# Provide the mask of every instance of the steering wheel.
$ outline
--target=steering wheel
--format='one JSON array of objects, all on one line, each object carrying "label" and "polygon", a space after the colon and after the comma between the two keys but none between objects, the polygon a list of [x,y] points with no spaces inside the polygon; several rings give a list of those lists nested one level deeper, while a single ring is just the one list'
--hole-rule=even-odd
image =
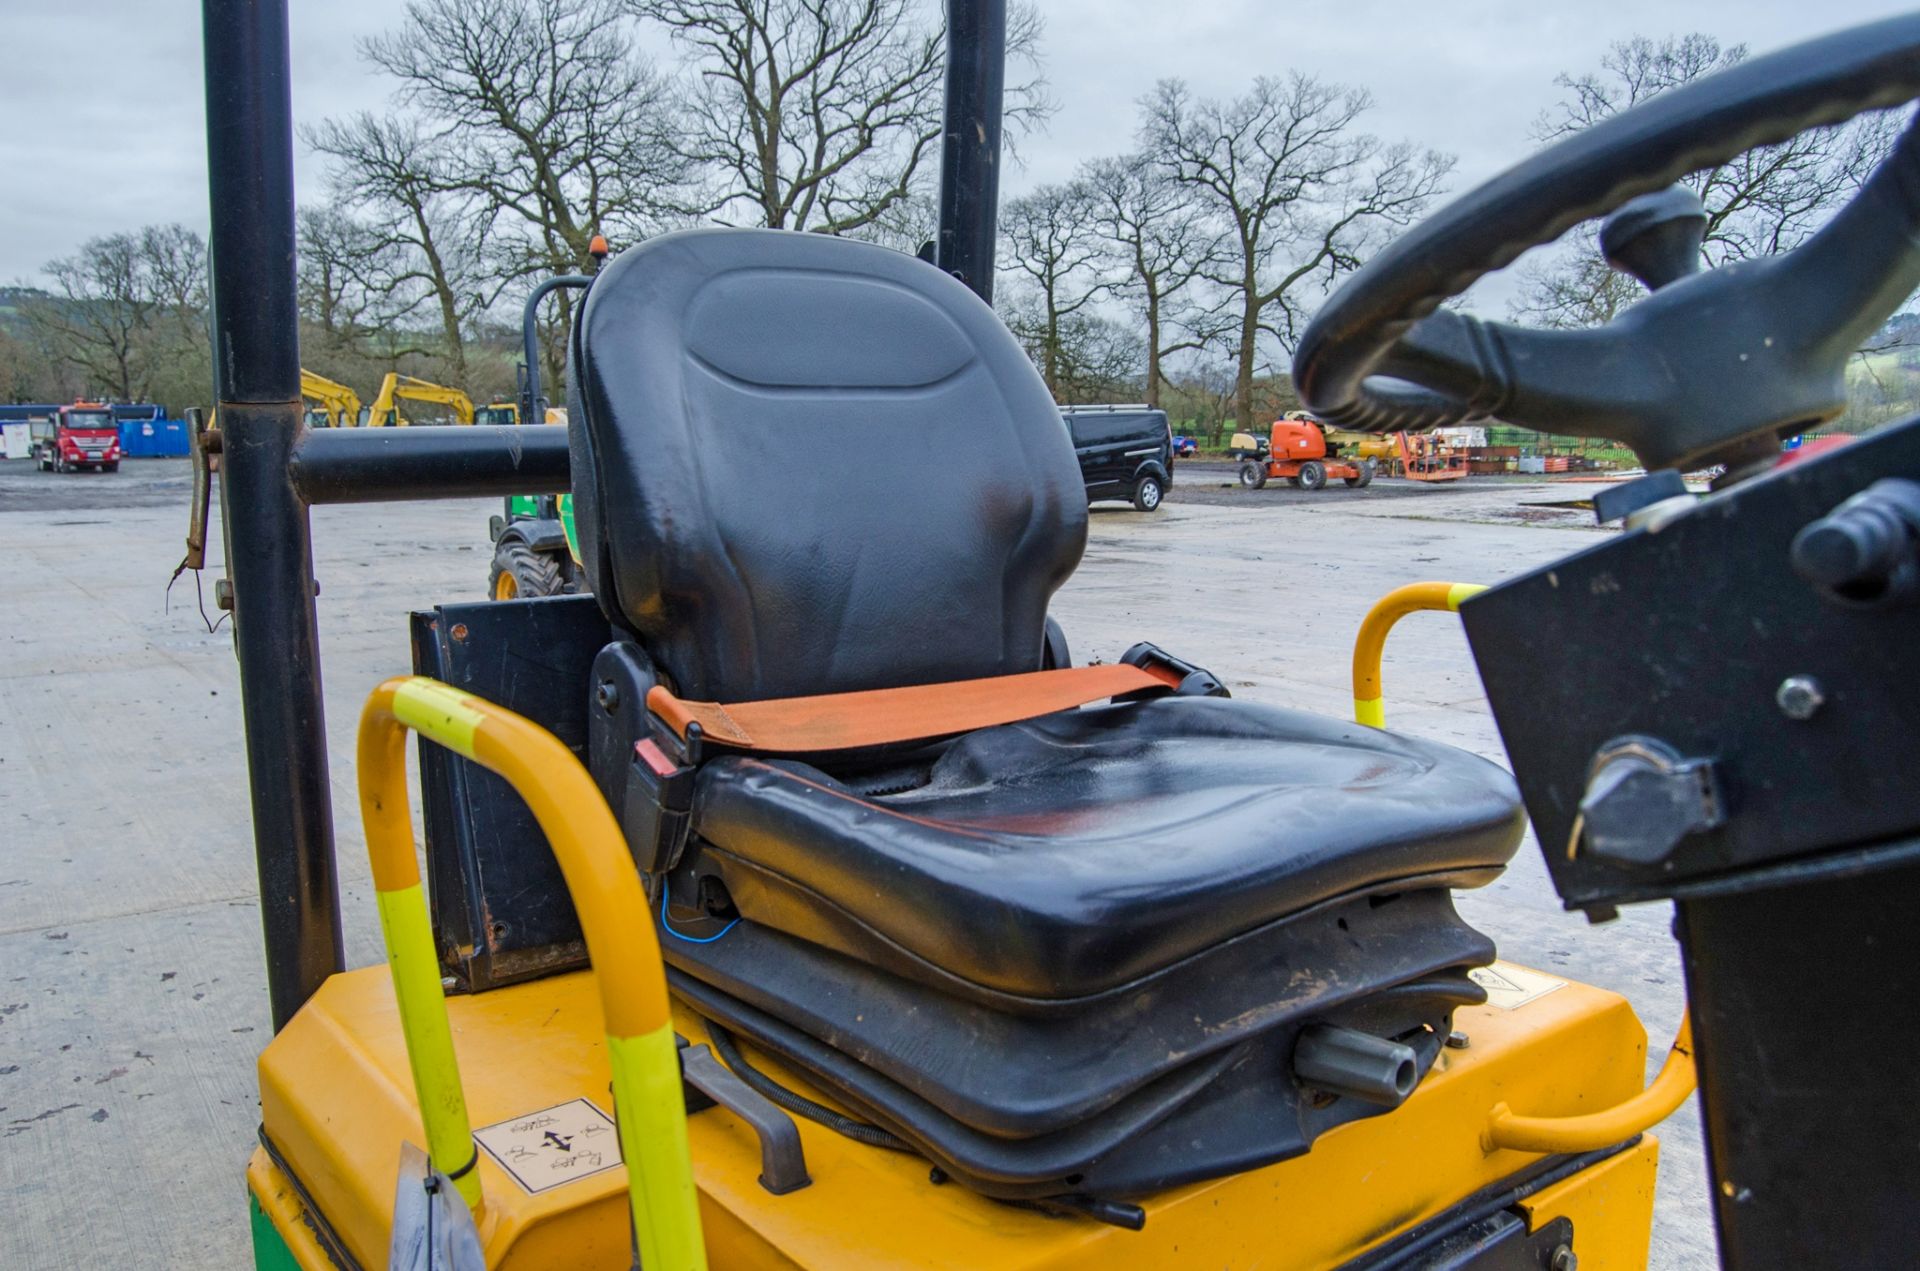
[{"label": "steering wheel", "polygon": [[[1614,439],[1632,448],[1648,469],[1750,461],[1777,448],[1777,437],[1831,419],[1844,410],[1846,361],[1920,284],[1920,122],[1909,126],[1890,156],[1832,220],[1793,251],[1697,273],[1704,215],[1690,191],[1664,189],[1683,175],[1814,128],[1920,98],[1920,15],[1908,15],[1856,28],[1768,55],[1659,96],[1562,141],[1457,200],[1391,244],[1336,291],[1303,333],[1292,368],[1303,405],[1332,425],[1368,432],[1418,431],[1488,416],[1542,431]],[[1438,309],[1477,280],[1579,223],[1613,211],[1601,239],[1611,262],[1638,275],[1654,291],[1602,327],[1567,331],[1530,328]]]}]

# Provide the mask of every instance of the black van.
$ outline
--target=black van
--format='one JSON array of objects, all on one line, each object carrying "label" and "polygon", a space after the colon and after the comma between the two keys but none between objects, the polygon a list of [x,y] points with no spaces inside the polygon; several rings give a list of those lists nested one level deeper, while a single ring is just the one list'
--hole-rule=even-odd
[{"label": "black van", "polygon": [[1165,412],[1142,405],[1062,406],[1080,464],[1089,502],[1111,499],[1129,500],[1141,511],[1156,511],[1172,482],[1174,462],[1172,436]]}]

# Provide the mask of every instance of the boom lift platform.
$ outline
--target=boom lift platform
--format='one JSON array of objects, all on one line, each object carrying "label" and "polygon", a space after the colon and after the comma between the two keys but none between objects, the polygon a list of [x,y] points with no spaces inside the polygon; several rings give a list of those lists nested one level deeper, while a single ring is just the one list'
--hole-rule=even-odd
[{"label": "boom lift platform", "polygon": [[1401,431],[1395,433],[1393,438],[1397,451],[1399,475],[1407,479],[1429,482],[1447,482],[1462,479],[1470,473],[1466,457],[1457,451],[1438,433],[1411,433]]},{"label": "boom lift platform", "polygon": [[[1085,544],[1084,488],[1053,403],[990,299],[1005,11],[999,0],[953,2],[940,230],[928,262],[852,241],[771,231],[695,230],[648,241],[591,278],[569,350],[569,426],[304,431],[298,393],[286,8],[276,0],[204,0],[208,102],[220,458],[275,1033],[261,1058],[262,1141],[246,1172],[260,1267],[647,1267],[1635,1266],[1646,1261],[1657,1123],[1692,1085],[1691,1032],[1644,1090],[1644,1033],[1622,998],[1502,962],[1450,898],[1499,874],[1530,812],[1563,898],[1601,919],[1620,903],[1674,897],[1694,1010],[1722,1249],[1733,1266],[1895,1265],[1912,1254],[1919,1111],[1897,1061],[1920,1041],[1909,925],[1920,874],[1915,682],[1901,673],[1920,572],[1920,424],[1773,473],[1776,433],[1837,412],[1845,358],[1920,282],[1915,133],[1829,227],[1773,269],[1698,270],[1699,214],[1662,189],[1689,166],[1920,96],[1920,18],[1898,18],[1753,61],[1633,109],[1545,152],[1413,230],[1347,283],[1303,335],[1294,376],[1313,414],[1358,431],[1421,431],[1492,410],[1533,428],[1619,437],[1656,474],[1603,507],[1631,527],[1590,552],[1487,591],[1436,583],[1394,593],[1361,630],[1352,723],[1238,701],[1207,671],[1143,642],[1117,664],[1075,667],[1046,605]],[[312,503],[572,491],[588,595],[441,606],[412,620],[416,674],[373,687],[361,720],[356,773],[389,965],[343,969],[307,510]],[[1378,653],[1394,619],[1426,607],[1462,612],[1520,776],[1384,727]],[[1596,333],[1536,333],[1436,308],[1456,288],[1570,225],[1608,212],[1607,251],[1657,290]],[[921,444],[796,469],[776,493],[741,496],[716,458],[771,444],[768,397],[781,418],[859,438],[914,424]],[[427,878],[416,866],[404,762],[407,734],[420,739]],[[1569,688],[1602,642],[1624,685],[1598,702]],[[1732,480],[1696,504],[1661,470],[1724,462]],[[1668,366],[1693,341],[1699,382],[1620,368]]]},{"label": "boom lift platform", "polygon": [[1263,488],[1269,478],[1285,478],[1295,487],[1311,491],[1322,489],[1330,478],[1342,480],[1350,487],[1370,486],[1376,471],[1375,461],[1368,457],[1347,458],[1340,455],[1319,423],[1301,412],[1292,412],[1272,424],[1268,438],[1258,439],[1247,433],[1234,433],[1230,453],[1242,459],[1238,472],[1240,483],[1251,490]]}]

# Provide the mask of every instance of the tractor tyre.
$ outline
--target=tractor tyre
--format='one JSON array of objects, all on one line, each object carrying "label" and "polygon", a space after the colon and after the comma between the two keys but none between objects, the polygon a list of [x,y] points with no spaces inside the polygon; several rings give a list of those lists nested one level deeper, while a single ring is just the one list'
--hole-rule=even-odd
[{"label": "tractor tyre", "polygon": [[1325,486],[1327,478],[1326,467],[1317,460],[1308,460],[1301,465],[1298,483],[1304,490],[1317,491]]},{"label": "tractor tyre", "polygon": [[1151,512],[1157,510],[1163,498],[1163,489],[1159,478],[1151,475],[1142,476],[1136,485],[1132,499],[1133,504],[1138,511]]},{"label": "tractor tyre", "polygon": [[490,572],[489,596],[496,600],[540,597],[561,594],[565,585],[560,563],[553,554],[537,551],[517,537],[497,543]]},{"label": "tractor tyre", "polygon": [[1239,482],[1245,488],[1258,490],[1264,488],[1267,480],[1266,465],[1253,460],[1249,460],[1242,463],[1239,469]]},{"label": "tractor tyre", "polygon": [[1370,485],[1374,477],[1376,468],[1375,461],[1369,458],[1361,461],[1357,466],[1358,475],[1344,478],[1345,484],[1352,488],[1364,488]]}]

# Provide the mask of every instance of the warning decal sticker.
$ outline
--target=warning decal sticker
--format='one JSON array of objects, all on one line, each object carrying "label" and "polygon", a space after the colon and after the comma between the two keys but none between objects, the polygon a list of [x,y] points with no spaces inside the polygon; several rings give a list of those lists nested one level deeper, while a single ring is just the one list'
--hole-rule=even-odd
[{"label": "warning decal sticker", "polygon": [[1502,961],[1496,961],[1492,966],[1472,969],[1469,973],[1472,979],[1487,991],[1490,1004],[1503,1009],[1512,1010],[1563,987],[1567,982]]},{"label": "warning decal sticker", "polygon": [[537,1193],[621,1166],[622,1159],[614,1122],[595,1105],[583,1098],[481,1128],[473,1134],[480,1146],[528,1192]]}]

